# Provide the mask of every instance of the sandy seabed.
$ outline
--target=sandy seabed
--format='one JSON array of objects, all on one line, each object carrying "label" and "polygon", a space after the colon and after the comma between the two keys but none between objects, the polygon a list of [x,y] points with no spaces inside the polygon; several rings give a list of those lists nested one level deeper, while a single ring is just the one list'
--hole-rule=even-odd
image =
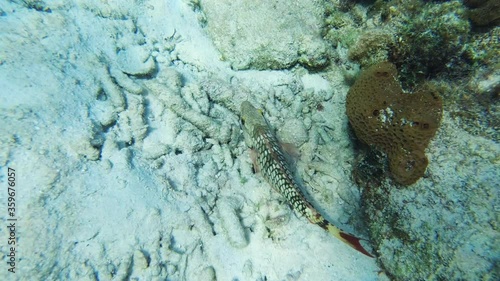
[{"label": "sandy seabed", "polygon": [[[361,190],[350,176],[356,155],[345,112],[346,80],[347,48],[336,48],[337,61],[325,71],[308,71],[324,65],[328,48],[321,38],[321,0],[306,0],[290,5],[288,1],[273,1],[254,8],[248,0],[146,0],[0,1],[0,219],[1,280],[387,280],[384,270],[406,274],[416,271],[433,279],[424,262],[444,261],[435,272],[453,279],[492,275],[498,253],[495,211],[498,205],[499,144],[491,140],[467,134],[445,110],[442,125],[426,153],[430,161],[425,177],[409,189],[394,189],[389,180],[373,195],[375,204],[362,207]],[[360,254],[296,214],[254,169],[239,126],[239,106],[245,99],[261,109],[282,142],[297,145],[301,157],[295,160],[298,175],[312,204],[330,221],[364,239],[373,236],[378,259],[372,259]],[[404,245],[399,233],[407,233],[412,244]],[[401,215],[399,221],[386,223],[395,214]],[[421,257],[425,258],[422,268],[417,268]],[[9,201],[16,205],[7,210]],[[280,9],[290,12],[281,16]]]},{"label": "sandy seabed", "polygon": [[[2,220],[5,227],[11,218],[16,218],[15,264],[8,265],[10,249],[6,227],[1,228],[0,250],[4,256],[0,272],[1,280],[377,280],[378,269],[374,260],[361,255],[294,213],[258,174],[252,173],[252,165],[238,125],[239,104],[247,99],[266,111],[271,123],[287,141],[302,143],[302,157],[297,165],[304,182],[312,186],[311,197],[325,216],[357,234],[366,237],[359,211],[359,191],[349,179],[349,170],[343,166],[352,156],[347,135],[343,104],[347,88],[337,76],[337,87],[318,75],[285,71],[236,71],[222,58],[200,22],[200,15],[189,1],[1,1],[0,31],[1,183]],[[15,214],[11,217],[6,213],[8,169],[15,169]],[[310,112],[318,103],[326,101],[324,112]],[[326,136],[335,140],[333,147],[319,140]],[[318,145],[324,151],[318,161]]]}]

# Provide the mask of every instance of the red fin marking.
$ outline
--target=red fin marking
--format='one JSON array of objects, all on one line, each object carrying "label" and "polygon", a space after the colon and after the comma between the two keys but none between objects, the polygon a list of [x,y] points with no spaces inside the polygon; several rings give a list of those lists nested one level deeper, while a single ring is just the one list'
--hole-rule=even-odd
[{"label": "red fin marking", "polygon": [[360,239],[349,234],[343,232],[339,232],[340,236],[349,243],[350,246],[369,257],[374,258],[374,256],[367,252],[360,243]]}]

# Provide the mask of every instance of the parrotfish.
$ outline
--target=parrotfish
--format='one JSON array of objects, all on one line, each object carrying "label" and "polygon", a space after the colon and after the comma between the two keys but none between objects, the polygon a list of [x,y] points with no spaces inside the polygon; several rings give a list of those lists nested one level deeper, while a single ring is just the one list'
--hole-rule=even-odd
[{"label": "parrotfish", "polygon": [[241,105],[241,124],[246,144],[256,154],[254,163],[266,181],[284,197],[295,211],[301,215],[306,217],[310,222],[319,226],[343,242],[360,252],[370,257],[374,257],[360,244],[360,239],[337,227],[323,217],[306,199],[292,173],[292,170],[288,161],[278,140],[264,116],[262,111],[257,109],[249,101],[244,101]]}]

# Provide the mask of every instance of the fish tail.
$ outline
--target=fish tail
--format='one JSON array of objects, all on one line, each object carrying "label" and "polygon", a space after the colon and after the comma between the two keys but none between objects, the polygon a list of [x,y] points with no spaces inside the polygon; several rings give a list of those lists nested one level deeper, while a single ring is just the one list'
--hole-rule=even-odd
[{"label": "fish tail", "polygon": [[332,224],[328,222],[326,224],[326,230],[331,234],[351,247],[360,252],[368,256],[373,258],[374,256],[370,254],[367,250],[366,251],[360,242],[360,239],[356,237],[341,230]]}]

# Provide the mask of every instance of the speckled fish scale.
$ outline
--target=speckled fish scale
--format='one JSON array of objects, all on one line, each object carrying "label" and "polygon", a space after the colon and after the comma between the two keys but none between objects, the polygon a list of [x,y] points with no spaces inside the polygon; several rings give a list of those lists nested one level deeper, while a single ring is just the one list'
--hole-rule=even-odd
[{"label": "speckled fish scale", "polygon": [[255,150],[256,154],[256,162],[263,176],[279,193],[283,195],[295,211],[304,216],[311,222],[318,225],[340,240],[367,256],[372,257],[363,247],[360,243],[360,239],[340,229],[322,217],[312,205],[306,200],[292,174],[278,141],[268,125],[261,111],[258,110],[246,101],[241,104],[241,122],[245,137],[245,141],[250,148]]},{"label": "speckled fish scale", "polygon": [[270,133],[265,131],[266,128],[260,127],[255,129],[258,133],[255,139],[254,147],[257,153],[257,161],[263,175],[270,183],[275,188],[288,200],[294,209],[302,215],[306,216],[311,215],[306,212],[309,206],[305,198],[304,198],[294,180],[284,156],[275,137]]}]

